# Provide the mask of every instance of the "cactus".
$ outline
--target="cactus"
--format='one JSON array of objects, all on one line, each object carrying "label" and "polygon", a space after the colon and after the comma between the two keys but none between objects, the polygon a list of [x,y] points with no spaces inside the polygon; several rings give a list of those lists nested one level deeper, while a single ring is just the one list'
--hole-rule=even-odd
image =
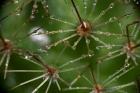
[{"label": "cactus", "polygon": [[139,75],[140,46],[139,36],[140,34],[139,7],[140,3],[139,0],[70,0],[5,0],[1,6],[0,23],[0,82],[1,80],[0,89],[0,93],[70,93],[139,93],[140,88]]}]

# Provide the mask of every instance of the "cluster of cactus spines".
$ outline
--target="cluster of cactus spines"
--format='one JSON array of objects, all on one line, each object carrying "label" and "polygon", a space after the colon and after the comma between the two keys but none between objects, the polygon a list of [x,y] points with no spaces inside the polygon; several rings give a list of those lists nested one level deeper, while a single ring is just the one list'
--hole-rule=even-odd
[{"label": "cluster of cactus spines", "polygon": [[[7,87],[6,87],[9,92],[18,93],[22,91],[22,93],[62,93],[108,93],[139,93],[139,72],[140,46],[140,42],[139,38],[140,32],[140,21],[136,15],[135,9],[132,4],[139,6],[140,2],[139,0],[110,0],[106,1],[100,0],[7,0],[5,5],[2,6],[3,10],[1,11],[8,10],[6,8],[10,7],[14,7],[14,9],[9,9],[9,10],[6,16],[2,16],[0,20],[1,27],[0,34],[0,51],[1,55],[0,64],[1,76],[5,76],[3,80]],[[15,20],[19,18],[21,22]],[[29,27],[32,30],[27,31]],[[37,24],[34,27],[34,23]],[[121,11],[118,9],[122,9]],[[19,28],[19,24],[21,24]],[[15,19],[12,21],[10,20]]]},{"label": "cluster of cactus spines", "polygon": [[[112,59],[125,54],[126,55],[125,64],[126,67],[130,65],[129,64],[130,58],[134,63],[136,65],[138,65],[137,61],[137,57],[138,59],[139,57],[137,53],[138,52],[137,48],[140,46],[139,41],[140,40],[137,40],[139,32],[139,30],[136,30],[136,26],[138,25],[134,26],[134,27],[132,32],[130,34],[129,29],[129,27],[132,25],[138,24],[139,22],[140,21],[135,21],[131,23],[126,26],[126,30],[125,32],[126,38],[126,42],[122,45],[121,46],[117,45],[112,47],[123,47],[119,49],[114,51],[110,51],[107,55],[101,58],[102,59],[105,61],[108,60]],[[131,37],[132,36],[134,37]]]}]

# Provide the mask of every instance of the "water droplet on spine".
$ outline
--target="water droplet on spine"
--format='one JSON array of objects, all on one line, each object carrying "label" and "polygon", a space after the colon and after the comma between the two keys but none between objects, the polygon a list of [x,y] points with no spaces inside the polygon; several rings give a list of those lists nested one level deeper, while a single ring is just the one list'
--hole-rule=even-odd
[{"label": "water droplet on spine", "polygon": [[114,3],[112,3],[108,6],[111,8],[115,7],[114,6]]},{"label": "water droplet on spine", "polygon": [[25,56],[24,58],[28,60],[30,59],[30,56],[26,55]]},{"label": "water droplet on spine", "polygon": [[16,13],[17,17],[18,16],[22,15],[20,13]]},{"label": "water droplet on spine", "polygon": [[14,0],[14,3],[17,4],[19,3],[19,0]]},{"label": "water droplet on spine", "polygon": [[125,68],[127,68],[131,65],[128,63],[127,63],[125,64]]}]

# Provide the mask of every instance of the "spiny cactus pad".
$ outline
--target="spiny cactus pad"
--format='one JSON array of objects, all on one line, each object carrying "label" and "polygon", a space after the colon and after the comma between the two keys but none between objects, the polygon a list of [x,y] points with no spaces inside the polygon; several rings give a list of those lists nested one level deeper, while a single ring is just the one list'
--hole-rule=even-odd
[{"label": "spiny cactus pad", "polygon": [[140,20],[139,7],[140,5],[139,0],[4,0],[1,6],[0,12],[0,83],[0,93],[69,93],[140,93],[139,65],[140,59]]}]

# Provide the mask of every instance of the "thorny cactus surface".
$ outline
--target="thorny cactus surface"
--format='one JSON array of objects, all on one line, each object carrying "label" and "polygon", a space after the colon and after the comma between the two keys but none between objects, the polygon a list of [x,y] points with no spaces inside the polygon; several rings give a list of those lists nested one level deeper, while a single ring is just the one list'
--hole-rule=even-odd
[{"label": "thorny cactus surface", "polygon": [[0,93],[140,93],[140,82],[139,73],[140,52],[140,0],[71,0],[4,0],[1,6],[0,13]]}]

